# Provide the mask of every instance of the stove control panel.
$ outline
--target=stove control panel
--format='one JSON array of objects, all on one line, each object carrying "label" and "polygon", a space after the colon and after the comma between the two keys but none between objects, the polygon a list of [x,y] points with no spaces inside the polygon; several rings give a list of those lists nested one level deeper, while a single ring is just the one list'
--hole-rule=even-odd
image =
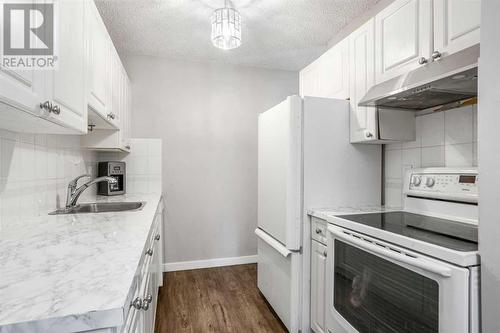
[{"label": "stove control panel", "polygon": [[459,169],[455,168],[427,168],[425,169],[415,169],[408,171],[405,180],[405,195],[425,198],[474,203],[478,202],[478,186],[479,176],[476,168]]}]

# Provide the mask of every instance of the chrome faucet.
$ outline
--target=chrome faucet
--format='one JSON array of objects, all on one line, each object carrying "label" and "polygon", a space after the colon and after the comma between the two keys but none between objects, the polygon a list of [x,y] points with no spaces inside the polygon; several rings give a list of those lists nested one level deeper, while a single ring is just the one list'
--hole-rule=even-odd
[{"label": "chrome faucet", "polygon": [[67,194],[66,209],[74,207],[82,193],[89,187],[97,183],[105,181],[111,184],[117,183],[117,180],[115,178],[106,176],[96,178],[85,183],[79,187],[77,187],[77,182],[82,178],[89,178],[92,176],[87,174],[83,175],[77,177],[68,183],[68,187]]}]

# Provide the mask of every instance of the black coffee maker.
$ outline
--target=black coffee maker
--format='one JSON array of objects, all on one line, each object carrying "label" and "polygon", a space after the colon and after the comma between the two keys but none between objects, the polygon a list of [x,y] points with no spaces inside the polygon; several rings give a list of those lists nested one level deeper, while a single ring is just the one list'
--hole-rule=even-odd
[{"label": "black coffee maker", "polygon": [[100,182],[98,185],[98,195],[103,195],[107,196],[120,195],[125,194],[126,182],[125,180],[126,176],[126,166],[125,162],[107,161],[109,162],[98,162],[98,177],[107,176],[114,178],[118,181],[113,184],[106,182]]}]

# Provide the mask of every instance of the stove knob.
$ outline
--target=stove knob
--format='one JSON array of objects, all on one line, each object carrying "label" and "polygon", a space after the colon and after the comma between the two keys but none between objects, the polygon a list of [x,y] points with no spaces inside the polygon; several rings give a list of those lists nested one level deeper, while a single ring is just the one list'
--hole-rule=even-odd
[{"label": "stove knob", "polygon": [[426,181],[426,186],[429,187],[433,187],[435,185],[435,181],[434,178],[427,178]]},{"label": "stove knob", "polygon": [[419,176],[414,176],[413,179],[413,185],[415,186],[419,186],[421,183],[421,177]]}]

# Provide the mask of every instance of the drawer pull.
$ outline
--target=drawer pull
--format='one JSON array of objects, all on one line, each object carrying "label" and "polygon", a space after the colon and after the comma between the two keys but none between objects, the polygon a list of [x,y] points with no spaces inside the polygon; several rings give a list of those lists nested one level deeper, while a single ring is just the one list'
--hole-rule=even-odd
[{"label": "drawer pull", "polygon": [[317,233],[315,234],[322,234],[322,230],[320,228],[316,228],[315,232]]},{"label": "drawer pull", "polygon": [[327,253],[326,249],[323,253],[323,256],[326,257],[327,257]]},{"label": "drawer pull", "polygon": [[143,302],[141,298],[137,297],[132,301],[131,306],[138,310],[142,309],[143,305]]},{"label": "drawer pull", "polygon": [[153,256],[153,250],[152,249],[148,249],[146,252],[146,255]]},{"label": "drawer pull", "polygon": [[160,238],[160,234],[158,234],[155,236],[155,240],[158,241],[159,241],[161,237]]},{"label": "drawer pull", "polygon": [[142,305],[142,309],[146,311],[149,309],[149,305],[150,305],[153,299],[152,295],[150,294],[149,293],[143,301]]}]

